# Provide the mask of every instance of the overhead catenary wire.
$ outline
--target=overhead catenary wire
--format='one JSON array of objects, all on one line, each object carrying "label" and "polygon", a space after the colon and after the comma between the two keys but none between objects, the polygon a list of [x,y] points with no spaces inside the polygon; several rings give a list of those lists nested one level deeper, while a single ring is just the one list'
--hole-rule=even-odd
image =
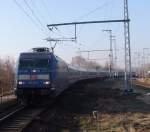
[{"label": "overhead catenary wire", "polygon": [[46,14],[48,15],[49,19],[53,24],[54,21],[52,15],[51,15],[45,2],[45,0],[42,0],[40,1],[45,10]]},{"label": "overhead catenary wire", "polygon": [[111,3],[107,1],[107,2],[104,3],[98,6],[92,10],[81,16],[76,19],[76,20],[80,20],[90,15],[103,8],[109,5]]},{"label": "overhead catenary wire", "polygon": [[24,6],[20,6],[22,5],[18,3],[17,0],[13,0],[16,5],[21,9],[19,10],[23,10],[22,11],[31,21],[39,30],[45,33],[45,30],[44,32],[43,28],[40,27],[38,23],[37,25],[37,22],[32,18],[28,12],[26,12],[26,10],[22,7]]},{"label": "overhead catenary wire", "polygon": [[[33,0],[31,0],[31,3],[35,10],[36,10],[36,12],[39,12],[39,10],[38,7],[35,5],[35,3],[33,2]],[[63,36],[61,34],[57,33],[53,29],[52,30],[47,30],[50,31],[51,33],[53,33],[53,34],[57,34],[58,36]],[[45,19],[45,17],[43,15],[40,15],[42,17],[45,23],[47,24],[48,23],[48,20]],[[42,4],[44,9],[46,8],[46,4],[42,2],[44,2],[43,0],[41,2]],[[40,21],[40,25],[42,25],[43,26],[42,22]],[[46,12],[48,15],[49,13],[47,13],[48,9],[46,10]],[[50,20],[52,21],[51,19]],[[39,19],[39,20],[41,20]],[[44,27],[45,28],[45,26]],[[29,4],[28,4],[29,5]],[[45,5],[45,6],[44,5]],[[31,6],[30,6],[31,7]],[[33,10],[33,9],[32,10]],[[35,13],[34,13],[35,14]],[[50,16],[50,15],[49,15]]]},{"label": "overhead catenary wire", "polygon": [[41,21],[35,13],[29,4],[26,0],[24,0],[24,2],[28,8],[31,12],[34,17],[43,28],[46,29],[45,25],[44,27]]},{"label": "overhead catenary wire", "polygon": [[[89,16],[99,10],[102,9],[110,4],[110,0],[109,3],[107,0],[106,2],[98,6],[85,14],[77,18],[75,21],[84,19],[85,18]],[[80,34],[82,30],[85,25],[81,25],[81,28],[80,26],[79,30],[77,34],[79,35]],[[112,4],[112,1],[111,2]]]},{"label": "overhead catenary wire", "polygon": [[[49,10],[47,4],[49,4],[45,2],[47,1],[43,0],[39,2],[41,2],[41,4],[45,10],[46,13],[44,14],[47,14],[48,17],[51,22],[54,23],[54,20]],[[50,31],[49,29],[50,32],[59,36],[63,38],[66,38],[66,36],[64,36],[64,34],[61,30],[56,27],[53,28],[52,27]],[[33,4],[33,1],[32,2]]]},{"label": "overhead catenary wire", "polygon": [[[39,2],[41,2],[41,4],[45,10],[46,13],[49,19],[47,20],[50,20],[53,24],[54,20],[49,10],[45,1],[43,0]],[[48,30],[52,33],[64,38],[66,38],[60,30],[56,27],[52,28],[51,30]]]},{"label": "overhead catenary wire", "polygon": [[47,21],[45,16],[41,13],[37,5],[34,0],[30,0],[31,6],[33,6],[33,7],[35,11],[36,13],[37,11],[37,13],[45,24],[47,24],[48,21]]},{"label": "overhead catenary wire", "polygon": [[[26,17],[27,15],[30,19],[36,26],[38,28],[41,30],[47,35],[45,31],[47,31],[45,30],[49,31],[51,30],[47,30],[46,26],[43,25],[40,19],[36,14],[32,8],[26,0],[24,0],[24,4],[25,3],[27,7],[30,11],[32,13],[32,17],[23,7],[24,6],[20,6],[22,5],[18,3],[17,0],[14,0],[15,4],[26,14]],[[60,35],[58,36],[63,36],[61,35],[60,34],[55,32],[52,30],[51,32]],[[34,20],[33,18],[34,16]]]}]

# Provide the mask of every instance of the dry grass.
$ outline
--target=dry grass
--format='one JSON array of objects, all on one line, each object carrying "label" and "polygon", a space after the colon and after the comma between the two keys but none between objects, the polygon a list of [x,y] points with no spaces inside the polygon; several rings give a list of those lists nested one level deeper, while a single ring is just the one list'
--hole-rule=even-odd
[{"label": "dry grass", "polygon": [[[98,120],[97,120],[90,116],[80,117],[80,122],[82,132],[83,131],[90,131],[88,132],[94,131],[96,132],[98,129],[103,132],[137,132],[149,132],[150,130],[150,114],[134,113],[122,113],[113,115],[109,114],[102,114],[99,118],[98,116]],[[98,125],[99,123],[99,128],[97,127]]]},{"label": "dry grass", "polygon": [[150,78],[140,78],[133,81],[134,84],[135,82],[135,84],[144,86],[148,88],[150,88]]},{"label": "dry grass", "polygon": [[[114,96],[108,96],[105,98],[104,98],[101,96],[98,98],[97,103],[98,104],[96,108],[99,114],[96,120],[92,114],[92,113],[89,115],[79,116],[81,129],[82,131],[91,132],[95,132],[99,131],[104,132],[150,132],[150,105],[145,104],[145,103],[140,100],[139,100],[141,96],[140,97],[132,98],[133,97],[125,98],[120,97],[116,95]],[[113,85],[113,88],[122,88],[122,82],[118,82]],[[103,90],[103,93],[101,93],[104,97],[105,92]],[[143,97],[147,95],[142,95]],[[146,97],[149,98],[150,100],[150,97]],[[119,100],[117,100],[118,97]]]}]

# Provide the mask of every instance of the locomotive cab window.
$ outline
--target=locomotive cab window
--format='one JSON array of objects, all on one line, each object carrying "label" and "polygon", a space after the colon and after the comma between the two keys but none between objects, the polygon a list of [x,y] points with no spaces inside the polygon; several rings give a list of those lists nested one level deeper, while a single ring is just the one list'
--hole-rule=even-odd
[{"label": "locomotive cab window", "polygon": [[20,60],[19,65],[20,68],[31,68],[29,67],[34,68],[38,68],[36,67],[41,68],[48,67],[50,64],[50,60],[48,59],[22,59],[24,60]]}]

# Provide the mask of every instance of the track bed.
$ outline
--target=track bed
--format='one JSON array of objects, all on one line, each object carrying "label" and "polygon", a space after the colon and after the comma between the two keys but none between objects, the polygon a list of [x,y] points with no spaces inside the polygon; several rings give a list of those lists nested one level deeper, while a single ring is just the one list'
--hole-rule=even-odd
[{"label": "track bed", "polygon": [[56,106],[39,116],[39,118],[35,120],[24,130],[30,132],[34,131],[39,132],[62,132],[62,131],[66,132],[70,131],[77,132],[84,132],[82,131],[90,132],[94,132],[101,131],[106,132],[113,131],[120,132],[127,131],[146,132],[150,131],[150,106],[138,98],[139,97],[144,95],[139,94],[132,96],[122,96],[122,92],[120,89],[124,84],[120,81],[110,81],[107,80],[103,81],[97,81],[88,83],[86,82],[74,85],[74,86],[64,93],[60,100],[58,101]]}]

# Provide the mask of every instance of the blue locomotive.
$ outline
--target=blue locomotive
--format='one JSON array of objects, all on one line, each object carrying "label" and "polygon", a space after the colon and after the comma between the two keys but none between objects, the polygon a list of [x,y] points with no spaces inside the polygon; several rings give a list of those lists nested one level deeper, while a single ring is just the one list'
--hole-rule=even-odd
[{"label": "blue locomotive", "polygon": [[[43,96],[46,97],[55,97],[63,91],[71,84],[75,83],[77,81],[89,78],[93,78],[97,77],[97,73],[98,72],[88,72],[84,69],[80,70],[74,67],[69,65],[61,59],[53,54],[54,53],[50,52],[49,48],[43,47],[40,48],[34,48],[33,47],[32,52],[21,53],[18,61],[16,81],[17,83],[17,87],[16,92],[18,99],[25,100],[30,100],[33,98],[39,98]],[[98,76],[99,77],[105,77],[110,76],[105,72],[101,72]]]}]

